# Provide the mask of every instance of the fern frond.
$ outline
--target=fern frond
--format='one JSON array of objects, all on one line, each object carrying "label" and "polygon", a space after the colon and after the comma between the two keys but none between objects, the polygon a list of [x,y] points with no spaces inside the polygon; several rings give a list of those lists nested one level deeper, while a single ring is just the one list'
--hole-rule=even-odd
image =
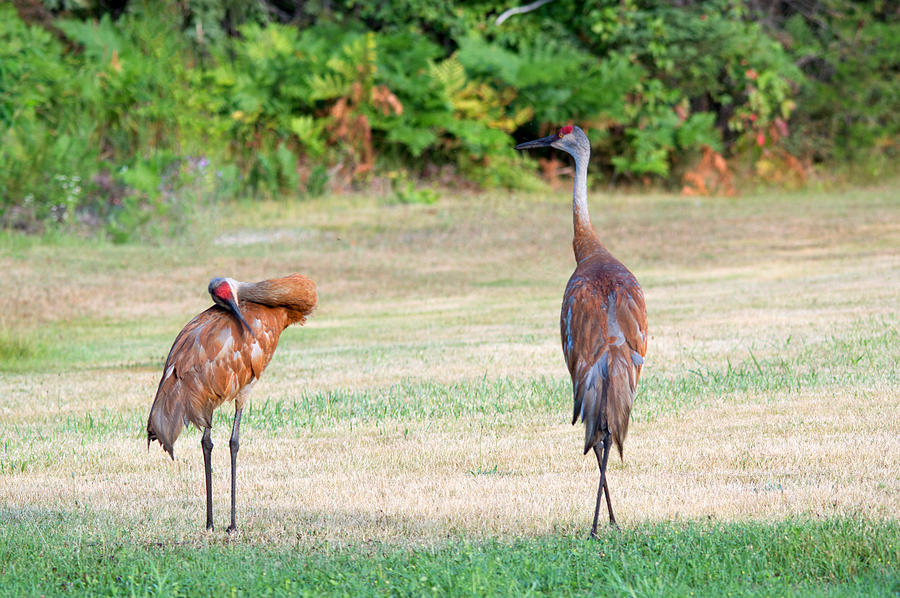
[{"label": "fern frond", "polygon": [[309,97],[310,101],[327,100],[345,96],[350,92],[350,85],[347,79],[337,74],[332,74],[329,73],[320,75],[312,75],[309,79],[309,84],[311,92]]},{"label": "fern frond", "polygon": [[450,98],[455,97],[467,84],[465,69],[462,64],[455,56],[451,57],[439,63],[431,65],[430,70],[431,76],[441,83]]}]

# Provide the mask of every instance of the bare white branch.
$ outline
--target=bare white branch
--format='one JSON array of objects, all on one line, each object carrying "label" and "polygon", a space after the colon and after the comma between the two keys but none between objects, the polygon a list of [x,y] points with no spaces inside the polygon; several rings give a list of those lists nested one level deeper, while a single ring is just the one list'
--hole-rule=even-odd
[{"label": "bare white branch", "polygon": [[509,9],[503,12],[495,21],[495,25],[500,25],[511,16],[532,11],[553,0],[538,0],[526,5]]}]

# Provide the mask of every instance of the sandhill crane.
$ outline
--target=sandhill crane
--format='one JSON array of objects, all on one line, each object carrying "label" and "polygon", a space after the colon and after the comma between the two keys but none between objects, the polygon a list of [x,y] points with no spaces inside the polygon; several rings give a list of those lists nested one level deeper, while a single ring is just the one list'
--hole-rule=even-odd
[{"label": "sandhill crane", "polygon": [[606,476],[607,461],[611,438],[615,442],[621,457],[631,409],[647,346],[647,320],[643,292],[634,275],[600,243],[589,217],[587,199],[587,170],[590,154],[590,143],[584,132],[577,126],[564,126],[554,135],[517,145],[516,150],[550,146],[568,153],[575,159],[573,203],[574,236],[573,245],[577,265],[566,286],[560,317],[562,348],[573,383],[574,406],[572,424],[581,416],[585,426],[584,454],[593,449],[598,461],[600,477],[591,535],[596,537],[601,498],[605,490],[610,525],[616,527]]},{"label": "sandhill crane", "polygon": [[304,323],[317,304],[315,282],[301,275],[295,274],[286,277],[253,283],[238,282],[230,278],[214,278],[207,288],[215,304],[191,320],[178,334],[169,353],[147,423],[147,442],[157,440],[174,460],[173,445],[184,424],[192,423],[203,430],[201,443],[204,459],[207,507],[206,529],[213,530],[211,472],[211,424],[214,410],[225,402],[235,400],[235,413],[230,441],[231,463],[231,521],[228,532],[236,530],[235,511],[236,458],[239,447],[239,429],[242,409],[251,388],[271,360],[282,332],[289,324]]}]

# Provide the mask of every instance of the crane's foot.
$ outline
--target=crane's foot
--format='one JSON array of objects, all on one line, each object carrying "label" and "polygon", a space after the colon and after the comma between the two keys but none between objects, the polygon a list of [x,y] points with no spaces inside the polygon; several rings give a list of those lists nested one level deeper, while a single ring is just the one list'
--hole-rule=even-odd
[{"label": "crane's foot", "polygon": [[206,525],[206,530],[209,531],[214,531],[214,527],[212,523],[208,522]]},{"label": "crane's foot", "polygon": [[237,529],[235,524],[231,524],[226,530],[226,531],[229,535],[236,531]]},{"label": "crane's foot", "polygon": [[[600,534],[596,527],[591,530],[590,534],[590,538],[597,540],[601,539],[600,538]],[[615,520],[611,520],[608,525],[611,530],[618,532],[620,529],[618,525]]]}]

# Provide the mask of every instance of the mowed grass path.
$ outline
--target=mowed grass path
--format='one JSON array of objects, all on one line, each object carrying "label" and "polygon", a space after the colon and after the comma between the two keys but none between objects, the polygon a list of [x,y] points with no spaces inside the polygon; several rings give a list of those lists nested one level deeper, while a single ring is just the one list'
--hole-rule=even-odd
[{"label": "mowed grass path", "polygon": [[[900,434],[900,198],[892,186],[857,191],[699,200],[668,196],[593,195],[590,202],[595,226],[608,247],[635,272],[645,289],[652,337],[623,460],[610,460],[610,489],[623,531],[593,543],[585,541],[598,479],[595,460],[580,455],[581,427],[570,427],[571,393],[558,342],[558,309],[572,267],[570,202],[565,191],[543,196],[493,194],[444,198],[435,206],[396,206],[363,196],[230,207],[192,238],[157,247],[119,246],[73,240],[0,237],[0,579],[0,593],[194,595],[204,590],[250,595],[341,594],[594,594],[609,586],[613,595],[804,595],[889,594],[899,592]],[[202,460],[197,430],[181,435],[172,461],[155,445],[147,452],[143,427],[167,351],[180,326],[210,304],[205,288],[212,275],[257,280],[298,271],[319,282],[320,308],[306,326],[288,329],[242,420],[237,535],[203,532]],[[213,469],[216,524],[224,529],[228,503],[228,437],[232,412],[227,406],[216,417]]]}]

